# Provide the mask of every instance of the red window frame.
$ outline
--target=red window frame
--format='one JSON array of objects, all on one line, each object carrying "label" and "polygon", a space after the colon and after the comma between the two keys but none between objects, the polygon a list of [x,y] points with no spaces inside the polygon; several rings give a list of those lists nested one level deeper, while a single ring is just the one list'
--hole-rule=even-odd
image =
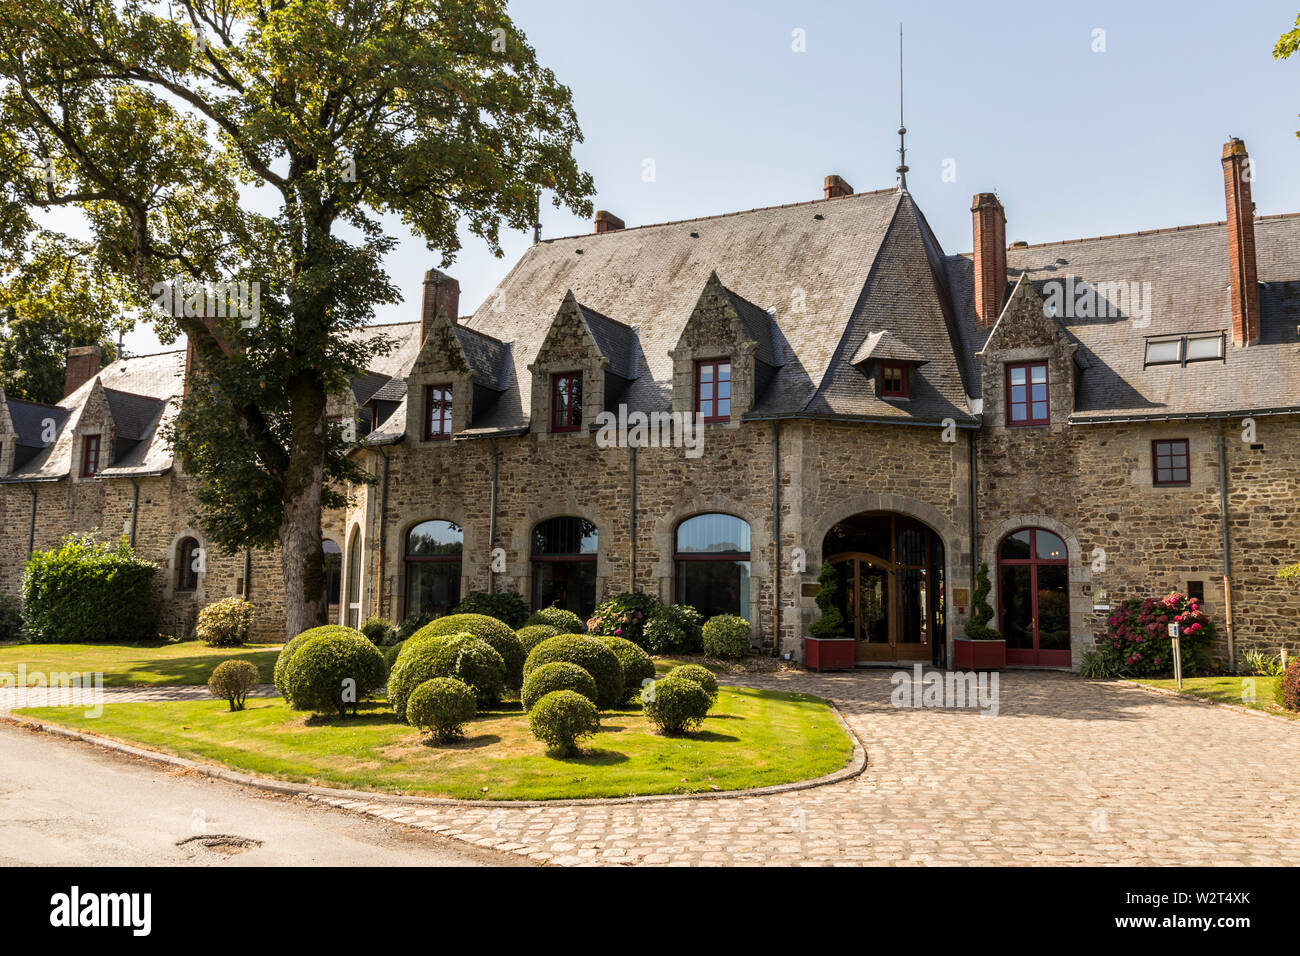
[{"label": "red window frame", "polygon": [[[582,419],[582,391],[583,377],[581,372],[566,372],[552,374],[551,413],[551,432],[574,432],[580,430]],[[563,383],[568,383],[568,402],[562,410],[560,403],[560,390]]]},{"label": "red window frame", "polygon": [[[449,382],[445,384],[431,384],[425,386],[424,425],[424,441],[448,440],[451,436],[452,428],[453,386]],[[437,415],[435,429],[435,411]]]},{"label": "red window frame", "polygon": [[92,478],[99,472],[99,464],[101,436],[97,434],[93,435],[86,435],[83,439],[83,452],[81,478]]},{"label": "red window frame", "polygon": [[[1153,485],[1157,487],[1184,486],[1190,485],[1190,452],[1188,439],[1158,439],[1151,442],[1152,458],[1152,473]],[[1171,476],[1168,480],[1161,480],[1160,475],[1162,458],[1167,462],[1164,468]],[[1168,446],[1163,453],[1159,447]],[[1181,466],[1175,463],[1181,458]],[[1177,477],[1181,470],[1182,478]]]},{"label": "red window frame", "polygon": [[[718,358],[695,361],[695,410],[703,422],[729,422],[731,418],[731,382],[731,358]],[[718,385],[725,383],[727,387],[727,395],[723,397],[718,396]],[[711,396],[703,397],[704,385],[710,386]],[[719,404],[726,401],[726,413],[719,412]],[[710,370],[710,380],[706,382],[703,374],[705,369]],[[724,367],[726,375],[722,377]]]},{"label": "red window frame", "polygon": [[[887,397],[908,397],[910,382],[910,369],[906,363],[896,362],[883,362],[882,366],[881,379],[881,395]],[[892,385],[890,381],[893,372],[897,373],[897,383]]]},{"label": "red window frame", "polygon": [[[1050,424],[1050,372],[1047,361],[1028,362],[1007,364],[1005,372],[1006,404],[1006,423],[1008,427],[1042,426]],[[1042,417],[1033,416],[1033,406],[1039,403],[1033,399],[1032,389],[1035,384],[1041,384],[1044,389],[1044,398],[1041,403],[1045,409]],[[1015,370],[1024,370],[1026,374],[1025,383],[1019,386],[1012,386],[1012,375]],[[1033,382],[1033,371],[1040,368],[1043,370],[1043,383]],[[1017,419],[1014,412],[1018,406],[1024,409],[1024,418]],[[1024,390],[1022,399],[1016,400],[1016,388]]]}]

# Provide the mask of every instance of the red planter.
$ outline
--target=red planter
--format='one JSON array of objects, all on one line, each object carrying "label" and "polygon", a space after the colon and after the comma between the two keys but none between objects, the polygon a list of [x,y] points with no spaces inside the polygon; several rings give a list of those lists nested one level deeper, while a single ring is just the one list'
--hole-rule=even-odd
[{"label": "red planter", "polygon": [[1006,640],[973,640],[966,638],[955,638],[954,643],[954,668],[964,670],[1000,670],[1006,668]]},{"label": "red planter", "polygon": [[851,638],[828,639],[809,637],[804,639],[804,662],[807,669],[819,671],[834,670],[852,670],[855,666],[855,641]]}]

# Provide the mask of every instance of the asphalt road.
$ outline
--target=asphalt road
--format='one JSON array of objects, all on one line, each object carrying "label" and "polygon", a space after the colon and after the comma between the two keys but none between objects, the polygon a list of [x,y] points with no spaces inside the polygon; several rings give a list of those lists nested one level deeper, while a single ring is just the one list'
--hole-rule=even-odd
[{"label": "asphalt road", "polygon": [[520,865],[520,858],[476,848],[448,838],[316,804],[308,799],[270,795],[186,771],[173,770],[78,743],[0,723],[0,865],[251,866],[304,865],[327,866],[451,866]]}]

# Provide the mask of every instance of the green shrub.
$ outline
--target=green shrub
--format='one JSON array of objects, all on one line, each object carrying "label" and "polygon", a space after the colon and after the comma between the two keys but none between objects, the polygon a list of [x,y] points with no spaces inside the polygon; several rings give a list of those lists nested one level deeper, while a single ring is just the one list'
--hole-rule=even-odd
[{"label": "green shrub", "polygon": [[819,610],[819,616],[809,627],[810,636],[822,639],[845,638],[848,634],[848,625],[839,607],[841,586],[838,574],[831,563],[824,561],[820,569],[818,577],[819,590],[814,600]]},{"label": "green shrub", "polygon": [[372,643],[358,632],[342,627],[335,632],[315,635],[297,647],[284,672],[286,699],[294,709],[344,715],[350,706],[355,714],[358,702],[383,686],[386,678],[386,669],[382,655]]},{"label": "green shrub", "polygon": [[685,664],[674,667],[667,676],[678,677],[694,681],[704,689],[709,698],[711,706],[718,700],[719,686],[715,675],[709,669],[697,664]]},{"label": "green shrub", "polygon": [[411,725],[432,734],[436,741],[443,743],[462,738],[464,734],[464,725],[476,716],[475,694],[472,689],[463,682],[455,678],[432,678],[421,683],[410,695],[406,708],[407,716]]},{"label": "green shrub", "polygon": [[646,649],[655,654],[688,653],[698,652],[702,646],[702,615],[689,605],[662,605],[651,612],[643,630],[643,642]]},{"label": "green shrub", "polygon": [[610,636],[601,636],[595,638],[611,650],[618,659],[624,673],[624,695],[621,702],[627,702],[637,694],[645,682],[654,678],[656,671],[654,662],[648,653],[636,644],[623,638]]},{"label": "green shrub", "polygon": [[557,661],[543,665],[531,671],[523,686],[521,693],[521,700],[524,710],[529,710],[546,694],[559,690],[573,690],[596,703],[598,695],[596,682],[587,671],[575,664]]},{"label": "green shrub", "polygon": [[253,623],[255,610],[253,604],[239,597],[230,597],[205,606],[199,613],[195,630],[196,637],[210,646],[236,646],[244,644],[248,639]]},{"label": "green shrub", "polygon": [[553,626],[565,634],[586,634],[588,629],[586,625],[576,613],[568,610],[556,607],[547,607],[537,611],[527,618],[524,626],[545,625]]},{"label": "green shrub", "polygon": [[410,696],[418,686],[436,677],[449,675],[439,673],[435,654],[436,644],[426,642],[412,649],[408,640],[405,651],[398,656],[389,673],[387,683],[387,699],[395,714],[401,721],[408,721],[407,710]]},{"label": "green shrub", "polygon": [[1286,669],[1277,681],[1275,693],[1276,702],[1285,709],[1292,711],[1300,711],[1300,657],[1289,662]]},{"label": "green shrub", "polygon": [[80,643],[143,640],[155,635],[151,587],[158,566],[138,558],[125,539],[111,548],[92,535],[68,536],[54,549],[33,552],[25,564],[23,575],[23,616],[31,640],[38,642]]},{"label": "green shrub", "polygon": [[479,706],[490,706],[499,702],[505,681],[506,665],[501,655],[484,640],[467,633],[444,636],[433,648],[436,676],[454,677],[460,679],[473,689]]},{"label": "green shrub", "polygon": [[1280,655],[1271,655],[1254,648],[1245,652],[1243,656],[1243,665],[1245,673],[1256,676],[1275,677],[1279,676],[1284,672]]},{"label": "green shrub", "polygon": [[326,625],[305,631],[293,638],[284,645],[277,659],[273,672],[273,681],[280,695],[287,700],[288,696],[284,680],[289,663],[300,647],[313,637],[324,635],[345,634],[362,636],[359,631],[339,625]]},{"label": "green shrub", "polygon": [[988,622],[993,618],[994,612],[988,601],[991,585],[987,562],[981,562],[977,570],[970,615],[963,627],[965,635],[972,640],[1002,640],[1002,634],[994,628],[988,626]]},{"label": "green shrub", "polygon": [[587,628],[592,634],[623,637],[641,646],[645,646],[644,629],[647,622],[662,605],[655,595],[644,592],[624,592],[597,605]]},{"label": "green shrub", "polygon": [[503,622],[512,629],[517,629],[523,626],[529,615],[528,605],[518,593],[511,591],[492,592],[474,591],[468,594],[453,611],[454,615],[473,614],[488,616]]},{"label": "green shrub", "polygon": [[571,690],[558,690],[550,693],[541,698],[529,712],[529,729],[535,737],[547,744],[550,750],[560,755],[567,755],[576,752],[578,739],[594,735],[599,730],[599,715],[596,705],[581,694]]},{"label": "green shrub", "polygon": [[406,640],[433,621],[437,619],[437,614],[430,612],[421,612],[408,615],[396,629],[392,639],[395,642],[401,642]]},{"label": "green shrub", "polygon": [[0,642],[19,641],[25,639],[25,632],[20,603],[18,599],[10,595],[0,593]]},{"label": "green shrub", "polygon": [[515,631],[527,655],[538,643],[549,638],[559,636],[563,633],[560,629],[550,625],[530,625]]},{"label": "green shrub", "polygon": [[1115,676],[1112,665],[1104,655],[1096,651],[1085,651],[1080,662],[1080,675],[1085,678],[1094,679],[1108,678]]},{"label": "green shrub", "polygon": [[752,629],[750,623],[743,618],[735,615],[717,615],[705,623],[703,630],[703,649],[705,654],[711,657],[721,659],[732,659],[744,657],[750,653]]},{"label": "green shrub", "polygon": [[558,661],[575,664],[587,671],[595,680],[597,687],[597,704],[602,710],[615,707],[624,700],[625,679],[621,665],[616,655],[598,639],[574,635],[564,635],[546,640],[538,644],[529,654],[524,669],[525,681],[533,670],[545,664]]},{"label": "green shrub", "polygon": [[646,687],[642,694],[644,712],[647,719],[660,733],[677,734],[697,729],[706,716],[711,705],[708,693],[700,684],[686,677],[676,677],[671,674]]},{"label": "green shrub", "polygon": [[227,660],[217,665],[206,684],[210,692],[215,697],[227,700],[231,712],[244,710],[247,693],[256,686],[259,678],[258,668],[248,661],[236,660]]},{"label": "green shrub", "polygon": [[392,643],[395,630],[395,625],[387,618],[377,615],[371,615],[362,625],[360,629],[362,634],[378,646],[385,646]]},{"label": "green shrub", "polygon": [[505,664],[505,686],[512,690],[518,690],[522,684],[522,670],[527,654],[515,632],[507,625],[498,619],[480,614],[454,614],[437,620],[424,627],[413,636],[413,640],[467,633],[483,640],[495,649]]},{"label": "green shrub", "polygon": [[406,642],[405,641],[387,646],[382,651],[387,668],[391,671]]}]

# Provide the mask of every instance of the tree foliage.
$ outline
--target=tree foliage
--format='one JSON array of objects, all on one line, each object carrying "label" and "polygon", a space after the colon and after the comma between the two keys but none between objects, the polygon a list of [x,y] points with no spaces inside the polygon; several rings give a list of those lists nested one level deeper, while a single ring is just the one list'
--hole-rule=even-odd
[{"label": "tree foliage", "polygon": [[[1274,58],[1280,60],[1290,58],[1300,47],[1300,16],[1297,16],[1295,28],[1283,34],[1276,43],[1273,52]],[[1300,139],[1300,130],[1296,134]]]}]

